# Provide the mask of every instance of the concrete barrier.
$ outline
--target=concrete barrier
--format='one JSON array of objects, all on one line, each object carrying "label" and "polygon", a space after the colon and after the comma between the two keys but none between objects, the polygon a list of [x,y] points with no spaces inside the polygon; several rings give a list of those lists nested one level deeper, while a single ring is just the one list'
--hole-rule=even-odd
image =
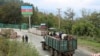
[{"label": "concrete barrier", "polygon": [[42,35],[42,34],[41,30],[39,30],[35,28],[30,28],[28,31],[31,33],[38,35]]}]

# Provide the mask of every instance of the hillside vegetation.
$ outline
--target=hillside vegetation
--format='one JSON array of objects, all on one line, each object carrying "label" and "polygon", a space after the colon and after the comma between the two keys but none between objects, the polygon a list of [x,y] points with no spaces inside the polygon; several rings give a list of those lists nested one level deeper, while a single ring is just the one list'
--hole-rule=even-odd
[{"label": "hillside vegetation", "polygon": [[34,46],[33,48],[30,44],[22,43],[15,41],[9,41],[8,39],[2,38],[0,36],[0,56],[39,56],[39,54],[36,50]]}]

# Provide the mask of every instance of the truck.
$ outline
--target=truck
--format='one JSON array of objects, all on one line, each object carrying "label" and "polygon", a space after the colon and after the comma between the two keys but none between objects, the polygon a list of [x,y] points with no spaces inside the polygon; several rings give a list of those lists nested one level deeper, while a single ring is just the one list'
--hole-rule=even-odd
[{"label": "truck", "polygon": [[73,53],[74,55],[76,48],[77,50],[77,39],[74,39],[74,38],[70,40],[60,40],[54,37],[49,36],[45,36],[44,41],[41,41],[42,45],[41,45],[43,50],[49,50],[51,55],[49,56],[73,56]]}]

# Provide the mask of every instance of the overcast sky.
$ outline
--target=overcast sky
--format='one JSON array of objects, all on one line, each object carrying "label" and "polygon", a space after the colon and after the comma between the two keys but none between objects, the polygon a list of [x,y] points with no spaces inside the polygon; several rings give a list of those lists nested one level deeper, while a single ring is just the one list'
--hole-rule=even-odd
[{"label": "overcast sky", "polygon": [[96,10],[100,10],[100,0],[23,0],[24,2],[28,2],[33,4],[35,4],[33,5],[38,7],[40,11],[47,12],[52,12],[56,13],[57,12],[57,8],[61,8],[61,10],[62,12],[66,10],[67,8],[71,8],[75,10],[74,11],[77,13],[79,13],[82,8],[85,8],[91,10],[91,11]]}]

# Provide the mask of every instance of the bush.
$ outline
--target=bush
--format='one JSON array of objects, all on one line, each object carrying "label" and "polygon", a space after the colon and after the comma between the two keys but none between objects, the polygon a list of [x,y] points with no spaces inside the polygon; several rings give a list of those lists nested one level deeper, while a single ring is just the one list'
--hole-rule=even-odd
[{"label": "bush", "polygon": [[93,30],[95,29],[94,25],[93,25],[88,21],[81,21],[83,22],[79,22],[75,24],[72,26],[72,30],[73,34],[83,36],[87,35],[85,36],[93,36],[95,31]]},{"label": "bush", "polygon": [[39,54],[36,50],[34,46],[33,48],[30,44],[21,43],[16,41],[9,41],[8,39],[0,38],[0,56],[39,56]]}]

